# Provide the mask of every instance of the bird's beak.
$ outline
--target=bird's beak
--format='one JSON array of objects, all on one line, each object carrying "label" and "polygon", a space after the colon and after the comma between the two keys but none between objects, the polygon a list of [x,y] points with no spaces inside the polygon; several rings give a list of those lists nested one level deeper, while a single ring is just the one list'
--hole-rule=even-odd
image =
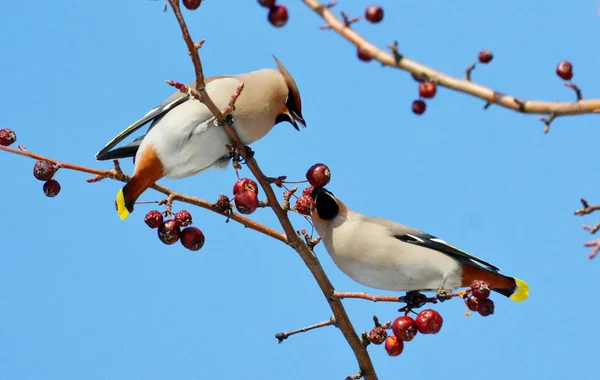
[{"label": "bird's beak", "polygon": [[306,127],[306,122],[299,112],[298,113],[294,111],[289,111],[289,113],[291,117],[293,126],[295,127],[295,129],[299,131],[298,123],[300,123],[305,129]]}]

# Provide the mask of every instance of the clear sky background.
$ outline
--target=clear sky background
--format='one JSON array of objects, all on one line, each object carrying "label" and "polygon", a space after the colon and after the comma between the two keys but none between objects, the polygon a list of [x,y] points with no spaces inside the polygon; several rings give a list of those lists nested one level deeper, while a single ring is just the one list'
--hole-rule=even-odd
[{"label": "clear sky background", "polygon": [[[444,316],[443,330],[436,336],[418,336],[399,358],[389,358],[381,345],[368,348],[381,379],[417,378],[427,379],[483,375],[488,379],[600,379],[597,290],[600,259],[590,262],[582,243],[590,238],[581,223],[594,224],[600,216],[573,217],[581,196],[600,203],[597,145],[600,135],[598,115],[558,119],[547,136],[536,116],[523,115],[493,106],[483,112],[484,101],[440,88],[422,118],[412,114],[409,107],[417,95],[417,84],[404,72],[358,61],[353,46],[331,31],[320,31],[321,19],[298,0],[287,0],[291,21],[280,30],[266,23],[266,11],[254,1],[206,1],[197,12],[184,12],[195,39],[207,38],[202,54],[207,75],[240,73],[275,65],[270,54],[276,54],[294,75],[302,94],[308,128],[298,132],[285,123],[253,146],[264,172],[301,180],[311,163],[326,162],[334,174],[329,188],[355,211],[397,220],[433,234],[496,265],[507,274],[525,279],[531,285],[531,298],[520,305],[495,294],[496,315],[465,319],[459,300],[435,306]],[[32,176],[32,159],[0,153],[2,210],[0,256],[0,379],[342,379],[358,370],[355,360],[341,333],[331,327],[292,337],[279,346],[273,334],[327,320],[332,313],[310,274],[293,250],[213,213],[185,206],[208,237],[203,250],[193,253],[178,245],[164,246],[142,220],[151,206],[139,206],[129,219],[121,222],[112,204],[120,183],[109,181],[87,185],[85,174],[60,170],[61,194],[52,200],[43,195],[42,184]],[[191,81],[193,69],[172,12],[163,13],[163,1],[61,1],[5,1],[0,12],[0,97],[3,103],[0,126],[14,128],[22,145],[56,159],[106,169],[112,164],[95,162],[94,155],[113,136],[173,92],[163,80]],[[460,77],[482,48],[492,49],[496,56],[490,65],[475,69],[473,80],[522,98],[570,101],[574,95],[553,72],[561,59],[573,61],[575,78],[586,97],[600,96],[598,36],[600,24],[595,2],[532,1],[448,1],[407,2],[380,0],[386,11],[383,24],[358,23],[355,28],[381,47],[397,39],[405,56]],[[230,193],[236,176],[231,168],[177,181],[160,182],[179,191],[214,201],[219,192]],[[349,300],[344,303],[357,330],[370,330],[374,313],[384,320],[396,318],[398,305]],[[321,244],[315,249],[335,287],[344,291],[372,291],[345,277],[334,265]],[[358,16],[370,2],[342,0],[337,8]],[[252,218],[272,226],[278,226],[270,210],[258,210]],[[159,200],[161,195],[149,190],[140,201]],[[293,215],[296,228],[310,227],[303,218]],[[123,161],[124,170],[132,171],[131,161]]]}]

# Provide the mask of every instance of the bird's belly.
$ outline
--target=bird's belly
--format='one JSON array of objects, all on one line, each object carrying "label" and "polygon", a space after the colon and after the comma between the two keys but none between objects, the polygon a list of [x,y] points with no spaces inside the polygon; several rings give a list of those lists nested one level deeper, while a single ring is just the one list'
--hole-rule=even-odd
[{"label": "bird's belly", "polygon": [[191,176],[205,170],[215,163],[215,162],[229,153],[225,145],[230,142],[224,130],[219,127],[210,127],[205,132],[185,136],[181,139],[177,141],[173,141],[167,152],[161,155],[161,160],[165,168],[167,177],[176,179]]}]

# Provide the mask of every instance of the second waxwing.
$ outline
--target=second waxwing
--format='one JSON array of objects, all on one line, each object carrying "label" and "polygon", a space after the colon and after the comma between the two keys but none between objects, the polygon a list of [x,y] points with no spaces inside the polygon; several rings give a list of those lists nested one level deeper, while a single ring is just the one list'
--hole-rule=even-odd
[{"label": "second waxwing", "polygon": [[442,292],[468,286],[475,280],[481,280],[487,282],[492,290],[518,302],[527,299],[529,295],[529,286],[525,281],[500,274],[500,269],[447,243],[441,239],[408,226],[383,218],[370,217],[354,212],[327,190],[316,188],[311,195],[314,201],[311,210],[312,221],[323,242],[326,249],[339,269],[349,277],[363,285],[382,290],[397,291],[433,291]]},{"label": "second waxwing", "polygon": [[[176,92],[140,119],[133,123],[109,142],[96,156],[99,161],[131,157],[135,157],[135,169],[130,181],[117,194],[116,205],[119,216],[124,219],[133,211],[134,203],[142,193],[162,177],[175,178],[183,178],[197,174],[209,168],[226,168],[230,162],[229,152],[225,145],[230,142],[223,128],[215,124],[215,118],[206,106],[189,95]],[[274,57],[279,70],[263,69],[239,75],[206,77],[206,90],[215,105],[221,110],[225,109],[230,99],[240,84],[244,83],[244,89],[237,100],[233,115],[233,126],[245,145],[249,145],[265,136],[278,123],[289,122],[299,131],[298,125],[307,126],[302,114],[302,103],[298,88],[293,78],[280,61]],[[122,147],[114,148],[117,144],[143,126],[151,122],[147,133]],[[195,81],[187,86],[195,87]]]}]

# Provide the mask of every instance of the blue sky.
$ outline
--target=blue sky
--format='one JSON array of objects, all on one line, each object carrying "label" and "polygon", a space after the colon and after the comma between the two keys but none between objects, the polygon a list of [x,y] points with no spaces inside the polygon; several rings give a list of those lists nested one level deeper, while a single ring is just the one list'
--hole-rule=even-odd
[{"label": "blue sky", "polygon": [[[482,373],[489,379],[599,379],[597,321],[598,260],[590,262],[582,245],[590,236],[579,225],[595,223],[600,216],[583,218],[572,216],[581,196],[600,203],[595,144],[600,137],[597,115],[557,119],[547,136],[536,116],[519,114],[495,107],[482,111],[483,101],[440,88],[422,118],[411,114],[410,105],[417,95],[417,86],[407,73],[357,61],[354,48],[331,31],[320,31],[321,20],[299,1],[286,0],[291,16],[286,28],[276,29],[266,22],[266,11],[253,1],[206,1],[196,12],[184,12],[194,37],[208,39],[201,52],[207,75],[240,73],[274,65],[271,54],[277,55],[295,77],[301,91],[308,128],[300,132],[284,124],[253,146],[264,172],[300,179],[313,162],[326,162],[334,173],[329,188],[355,211],[397,220],[438,236],[502,268],[504,273],[525,279],[531,286],[531,299],[518,304],[495,295],[496,315],[465,319],[460,301],[436,305],[446,320],[439,335],[416,337],[398,358],[388,358],[382,346],[369,347],[381,380],[402,377],[440,378]],[[0,252],[0,379],[8,379],[306,379],[341,379],[357,370],[355,360],[342,335],[332,327],[296,336],[278,346],[273,334],[328,319],[331,312],[310,274],[292,249],[202,209],[188,208],[208,239],[202,251],[191,253],[179,245],[164,246],[141,220],[150,206],[138,206],[128,221],[120,221],[112,205],[120,184],[110,181],[87,185],[84,174],[60,170],[61,194],[50,200],[42,194],[42,183],[32,177],[33,160],[1,153],[2,237]],[[162,12],[163,1],[65,1],[5,2],[0,15],[0,92],[4,105],[0,126],[16,129],[20,143],[29,149],[65,161],[106,169],[110,163],[95,163],[94,154],[117,133],[173,92],[163,80],[191,81],[193,70],[173,14]],[[592,42],[600,31],[595,2],[523,1],[398,2],[381,0],[386,12],[383,24],[358,23],[355,29],[382,47],[396,38],[405,56],[460,77],[482,47],[494,50],[494,62],[473,72],[474,80],[522,98],[570,101],[574,96],[554,73],[557,62],[569,58],[584,96],[600,96],[599,53]],[[211,200],[230,191],[236,176],[231,168],[177,181],[161,181],[177,190]],[[344,303],[358,331],[369,329],[373,313],[385,320],[396,318],[398,305],[349,300]],[[320,244],[316,251],[335,286],[342,291],[372,291],[343,276]],[[369,2],[341,0],[337,9],[360,15]],[[271,211],[261,209],[252,216],[261,223],[277,226]],[[139,200],[150,201],[162,198],[150,190]],[[292,216],[297,228],[309,227],[302,217]]]}]

